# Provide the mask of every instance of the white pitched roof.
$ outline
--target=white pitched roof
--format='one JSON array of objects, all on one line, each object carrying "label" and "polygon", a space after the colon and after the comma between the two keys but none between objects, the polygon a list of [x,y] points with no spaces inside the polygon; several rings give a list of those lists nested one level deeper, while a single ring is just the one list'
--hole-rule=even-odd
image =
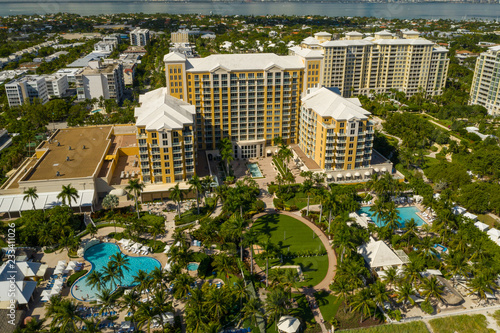
[{"label": "white pitched roof", "polygon": [[322,32],[318,32],[313,35],[317,36],[332,36],[332,34],[324,31],[320,31]]},{"label": "white pitched roof", "polygon": [[136,126],[145,126],[147,130],[156,130],[166,129],[170,130],[175,129],[182,129],[186,125],[193,124],[193,120],[195,113],[195,106],[171,96],[167,94],[167,88],[159,88],[140,96],[139,101],[142,106],[135,108]]},{"label": "white pitched roof", "polygon": [[270,53],[260,53],[256,54],[216,54],[203,58],[190,58],[189,60],[187,72],[207,72],[222,67],[229,71],[260,71],[266,70],[274,66],[277,66],[285,70],[301,69],[305,68],[302,62],[297,56],[280,56]]},{"label": "white pitched roof", "polygon": [[298,55],[305,58],[323,58],[323,51],[318,50],[314,50],[307,48],[302,48],[298,46],[293,46],[295,47],[288,48],[292,51],[297,55]]},{"label": "white pitched roof", "polygon": [[164,56],[164,62],[169,62],[184,61],[186,60],[186,56],[185,55],[178,52],[170,52]]},{"label": "white pitched roof", "polygon": [[314,110],[319,115],[323,117],[331,117],[337,120],[348,120],[352,118],[357,118],[361,120],[368,119],[370,112],[360,107],[358,103],[353,102],[353,99],[346,99],[330,90],[323,87],[305,96],[302,100],[304,107]]},{"label": "white pitched roof", "polygon": [[403,263],[399,257],[382,241],[375,241],[371,239],[370,243],[366,244],[366,243],[359,247],[357,252],[364,257],[365,261],[371,268],[391,266],[398,265],[402,265]]}]

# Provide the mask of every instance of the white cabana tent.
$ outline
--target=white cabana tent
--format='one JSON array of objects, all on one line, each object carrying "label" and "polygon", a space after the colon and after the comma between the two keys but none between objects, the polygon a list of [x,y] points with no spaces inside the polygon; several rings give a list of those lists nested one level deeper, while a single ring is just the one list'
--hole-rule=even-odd
[{"label": "white cabana tent", "polygon": [[298,332],[299,329],[301,324],[299,319],[295,318],[291,316],[283,316],[279,318],[278,327],[279,332],[292,333]]},{"label": "white cabana tent", "polygon": [[489,230],[488,229],[487,234],[495,237],[498,238],[500,237],[500,230],[496,229],[497,228],[493,228]]},{"label": "white cabana tent", "polygon": [[482,222],[479,221],[473,224],[479,229],[484,232],[485,231],[490,227],[486,224]]},{"label": "white cabana tent", "polygon": [[17,304],[22,305],[28,304],[37,286],[37,281],[24,280],[29,276],[24,275],[23,270],[29,274],[37,274],[31,269],[27,269],[19,266],[20,262],[15,262],[13,268],[11,263],[6,263],[0,267],[0,303],[7,302],[9,305],[13,298]]},{"label": "white cabana tent", "polygon": [[164,249],[163,253],[168,253],[170,250],[171,246],[169,245],[165,245],[165,249]]},{"label": "white cabana tent", "polygon": [[468,211],[464,208],[460,206],[456,206],[452,208],[452,210],[453,214],[457,215],[461,215],[467,212]]},{"label": "white cabana tent", "polygon": [[54,271],[54,274],[57,275],[61,274],[65,271],[65,267],[57,266]]},{"label": "white cabana tent", "polygon": [[471,213],[467,212],[462,215],[466,218],[472,219],[470,220],[474,221],[478,221],[477,220],[478,217],[475,215]]},{"label": "white cabana tent", "polygon": [[73,261],[70,261],[66,267],[66,270],[71,271],[69,270],[74,270],[77,266],[77,262]]},{"label": "white cabana tent", "polygon": [[164,267],[164,271],[169,272],[171,271],[171,264],[168,262],[167,262]]},{"label": "white cabana tent", "polygon": [[131,248],[131,250],[139,250],[142,246],[143,245],[139,243],[135,243]]},{"label": "white cabana tent", "polygon": [[370,238],[370,242],[362,245],[358,248],[357,252],[362,255],[368,265],[373,269],[385,267],[396,266],[402,266],[403,262],[392,249],[388,246],[382,241],[376,241],[372,238]]}]

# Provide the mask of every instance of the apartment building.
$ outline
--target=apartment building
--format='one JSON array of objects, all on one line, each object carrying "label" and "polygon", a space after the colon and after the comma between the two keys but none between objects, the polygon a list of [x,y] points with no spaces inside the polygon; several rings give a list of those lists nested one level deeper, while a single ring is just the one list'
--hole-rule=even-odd
[{"label": "apartment building", "polygon": [[139,151],[139,159],[142,181],[146,183],[171,183],[189,179],[194,173],[196,155],[194,146],[196,135],[194,128],[196,110],[195,106],[169,95],[167,88],[160,88],[140,96],[139,100],[140,106],[135,109],[135,113],[137,132],[137,140]]},{"label": "apartment building", "polygon": [[418,31],[403,31],[403,38],[395,38],[388,30],[375,33],[373,37],[366,37],[358,32],[348,32],[342,40],[329,40],[330,36],[324,33],[313,37],[306,38],[300,46],[289,48],[290,55],[301,55],[305,49],[321,51],[323,56],[321,64],[322,69],[321,86],[332,87],[338,87],[344,97],[348,97],[360,94],[369,95],[373,93],[387,93],[393,90],[403,91],[409,96],[413,95],[422,89],[429,95],[441,95],[444,88],[449,64],[448,52],[446,48],[436,46],[433,42],[419,37]]},{"label": "apartment building", "polygon": [[178,44],[189,44],[189,34],[187,30],[179,30],[179,31],[171,33],[171,43]]},{"label": "apartment building", "polygon": [[60,74],[52,74],[54,75],[49,75],[45,76],[45,79],[47,87],[47,92],[50,97],[57,97],[59,98],[63,96],[66,92],[69,87],[68,81],[68,77],[66,75]]},{"label": "apartment building", "polygon": [[136,46],[145,46],[149,43],[150,39],[150,31],[147,29],[143,29],[137,28],[130,32],[130,41],[131,45]]},{"label": "apartment building", "polygon": [[[300,105],[300,96],[303,89],[304,79],[308,74],[304,72],[310,65],[309,60],[294,56],[280,56],[273,54],[235,54],[211,55],[205,58],[188,58],[182,54],[171,52],[164,57],[166,73],[167,92],[172,96],[184,100],[196,107],[196,120],[195,124],[197,141],[196,149],[215,150],[220,139],[228,136],[233,143],[234,158],[251,158],[263,156],[266,145],[271,145],[274,137],[282,137],[287,144],[297,142],[298,132],[298,113]],[[320,74],[318,66],[310,75],[317,81]]]},{"label": "apartment building", "polygon": [[500,46],[494,46],[489,48],[486,52],[481,53],[477,59],[471,88],[469,105],[482,105],[487,109],[489,114],[496,116],[500,115]]},{"label": "apartment building", "polygon": [[333,91],[323,87],[312,92],[303,97],[300,113],[299,146],[306,155],[312,159],[324,170],[347,170],[365,168],[370,166],[373,143],[373,125],[368,119],[370,112],[363,109],[357,98],[344,98]]},{"label": "apartment building", "polygon": [[97,60],[89,62],[89,66],[84,69],[80,74],[76,75],[76,81],[77,95],[79,100],[97,98],[98,100],[101,96],[105,99],[114,99],[118,102],[122,99],[124,88],[123,68],[121,62],[115,61],[108,61]]},{"label": "apartment building", "polygon": [[50,99],[48,98],[47,85],[44,76],[31,75],[27,75],[13,80],[6,84],[5,83],[5,88],[9,106],[19,106],[25,103],[33,103],[35,98],[40,100],[43,105]]},{"label": "apartment building", "polygon": [[101,41],[94,44],[94,51],[101,52],[113,52],[116,47],[117,47],[117,43],[113,41]]}]

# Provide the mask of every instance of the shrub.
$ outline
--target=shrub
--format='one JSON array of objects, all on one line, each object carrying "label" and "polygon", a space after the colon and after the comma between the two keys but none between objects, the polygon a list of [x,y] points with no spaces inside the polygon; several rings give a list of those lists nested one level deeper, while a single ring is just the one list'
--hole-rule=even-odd
[{"label": "shrub", "polygon": [[421,303],[420,306],[422,310],[423,311],[428,314],[430,314],[434,313],[434,308],[430,303],[429,301],[425,301]]},{"label": "shrub", "polygon": [[291,211],[295,211],[299,209],[296,205],[295,205],[294,204],[290,206],[289,209]]},{"label": "shrub", "polygon": [[213,259],[209,256],[207,256],[201,260],[198,267],[198,277],[203,278],[208,277],[206,276],[211,276],[212,269],[212,265]]},{"label": "shrub", "polygon": [[275,208],[279,210],[283,210],[284,209],[284,205],[282,200],[278,199],[274,198],[276,199],[273,199],[273,204]]},{"label": "shrub", "polygon": [[253,208],[258,212],[262,212],[265,208],[266,207],[265,203],[261,200],[257,200],[253,205],[254,206]]},{"label": "shrub", "polygon": [[268,186],[268,191],[270,194],[274,194],[278,189],[278,185],[274,184],[272,184]]},{"label": "shrub", "polygon": [[391,310],[387,312],[388,316],[393,320],[400,321],[401,319],[401,314],[400,310]]},{"label": "shrub", "polygon": [[82,276],[83,276],[89,271],[85,270],[84,270],[77,272],[73,274],[68,278],[67,283],[66,283],[68,287],[71,287],[72,285],[76,280]]}]

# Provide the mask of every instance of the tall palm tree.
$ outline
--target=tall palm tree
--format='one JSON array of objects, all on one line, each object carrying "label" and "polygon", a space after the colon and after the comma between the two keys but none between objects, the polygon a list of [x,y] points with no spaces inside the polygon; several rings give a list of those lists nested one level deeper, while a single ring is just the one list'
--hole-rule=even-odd
[{"label": "tall palm tree", "polygon": [[440,284],[436,277],[437,276],[431,276],[430,278],[424,279],[423,283],[421,286],[421,293],[424,297],[425,295],[425,300],[428,301],[430,297],[431,298],[442,301],[443,299],[442,295],[444,292],[444,286]]},{"label": "tall palm tree", "polygon": [[180,220],[181,215],[180,206],[184,197],[184,193],[182,191],[179,187],[179,183],[177,183],[174,187],[169,190],[171,192],[170,197],[173,201],[177,203],[178,216]]},{"label": "tall palm tree", "polygon": [[278,152],[278,157],[284,161],[285,162],[286,160],[286,162],[285,166],[288,170],[289,168],[287,164],[291,161],[290,160],[293,156],[292,150],[286,145],[287,144],[282,143]]},{"label": "tall palm tree", "polygon": [[231,139],[227,137],[221,139],[218,145],[218,148],[220,152],[222,160],[226,161],[226,167],[228,175],[230,174],[230,162],[234,159]]},{"label": "tall palm tree", "polygon": [[78,311],[78,304],[71,300],[61,300],[59,304],[55,307],[55,311],[52,315],[51,329],[58,328],[60,332],[64,332],[69,331],[77,332],[79,329],[77,324],[83,321]]},{"label": "tall palm tree", "polygon": [[487,275],[477,272],[472,279],[468,280],[468,286],[471,290],[469,295],[476,294],[480,299],[487,300],[487,296],[486,293],[493,293],[496,288],[496,285],[493,279],[490,279]]},{"label": "tall palm tree", "polygon": [[262,304],[259,298],[251,298],[244,306],[242,311],[243,315],[241,319],[240,323],[246,321],[244,320],[249,320],[250,322],[253,326],[257,326],[258,325],[257,320],[258,322],[258,318],[262,316],[261,307],[262,309]]},{"label": "tall palm tree", "polygon": [[165,234],[165,222],[161,219],[157,219],[159,220],[154,220],[149,226],[149,231],[153,237],[154,242],[153,247],[156,248],[156,246],[157,236],[160,234]]},{"label": "tall palm tree", "polygon": [[385,220],[386,210],[385,203],[380,199],[376,199],[373,204],[370,208],[371,213],[372,211],[372,216],[376,218],[377,222],[379,222]]},{"label": "tall palm tree", "polygon": [[140,303],[140,297],[138,293],[134,292],[129,292],[131,293],[126,294],[125,293],[119,302],[119,305],[122,310],[126,310],[132,313],[131,317],[130,315],[132,325],[130,326],[134,327],[135,317],[135,313]]},{"label": "tall palm tree", "polygon": [[251,228],[251,229],[244,233],[243,236],[243,243],[247,246],[249,247],[250,257],[250,274],[253,275],[253,245],[257,243],[258,241],[259,234],[256,230]]},{"label": "tall palm tree", "polygon": [[376,313],[376,309],[380,307],[383,307],[384,302],[388,300],[388,292],[385,284],[379,281],[376,282],[370,286],[370,290],[377,307],[375,310],[374,314]]},{"label": "tall palm tree", "polygon": [[353,288],[349,280],[345,277],[340,276],[336,276],[334,281],[330,286],[330,290],[332,290],[333,294],[340,298],[344,300],[344,314],[346,311],[346,305],[348,301],[350,293],[352,292]]},{"label": "tall palm tree", "polygon": [[164,289],[165,284],[168,280],[168,276],[164,270],[159,267],[154,267],[156,268],[149,273],[151,284],[153,286],[158,289],[158,286],[162,292]]},{"label": "tall palm tree", "polygon": [[301,185],[303,193],[307,194],[307,211],[306,216],[310,215],[309,214],[310,200],[310,196],[312,193],[313,187],[313,183],[311,180],[307,179],[306,179]]},{"label": "tall palm tree", "polygon": [[199,195],[203,188],[202,182],[201,181],[199,177],[195,174],[194,174],[192,178],[188,181],[188,184],[190,184],[190,190],[191,190],[195,191],[196,195],[197,207],[197,213],[199,216],[200,212],[199,201],[200,196]]},{"label": "tall palm tree", "polygon": [[190,286],[194,281],[194,278],[190,276],[187,274],[183,273],[183,274],[178,275],[176,280],[174,283],[174,287],[173,294],[176,299],[181,299],[187,296],[191,289]]},{"label": "tall palm tree", "polygon": [[131,195],[134,197],[137,215],[137,218],[140,219],[140,214],[138,204],[138,198],[145,186],[144,183],[140,183],[140,179],[130,179],[127,186],[125,188],[126,192],[127,190],[130,196]]},{"label": "tall palm tree", "polygon": [[232,240],[238,240],[240,247],[240,258],[243,262],[243,244],[242,240],[243,236],[243,232],[248,224],[248,222],[243,217],[236,215],[238,214],[233,214],[226,223],[223,224],[223,231],[229,235]]},{"label": "tall palm tree", "polygon": [[267,296],[265,303],[265,307],[266,313],[269,317],[273,319],[275,323],[275,327],[277,328],[278,321],[281,316],[288,314],[290,305],[290,301],[287,296],[283,290],[278,288],[271,291]]},{"label": "tall palm tree", "polygon": [[369,317],[372,309],[375,307],[375,302],[373,301],[371,293],[369,288],[363,288],[354,296],[351,302],[351,305],[354,311],[357,311],[361,313],[361,318],[360,323],[362,322],[364,317]]},{"label": "tall palm tree", "polygon": [[407,238],[407,247],[409,247],[409,244],[412,237],[416,237],[418,231],[418,227],[416,222],[413,217],[409,220],[405,221],[405,225],[404,230],[405,228],[405,232],[403,235],[404,238]]},{"label": "tall palm tree", "polygon": [[[47,332],[45,329],[45,324],[44,326],[45,319],[40,320],[36,318],[30,318],[32,319],[27,322],[25,322],[25,327],[19,332],[24,333],[36,333]],[[17,332],[17,329],[16,331],[13,332]]]},{"label": "tall palm tree", "polygon": [[82,327],[79,331],[79,332],[92,333],[98,333],[102,331],[101,327],[100,329],[99,326],[101,322],[98,318],[91,317],[93,318],[83,320]]},{"label": "tall palm tree", "polygon": [[465,277],[470,271],[470,267],[467,261],[467,257],[464,253],[457,251],[450,251],[449,255],[444,257],[444,261],[445,265],[450,273],[452,274],[453,286],[457,285],[456,284],[457,276]]},{"label": "tall palm tree", "polygon": [[[117,299],[115,295],[113,295],[113,291],[110,289],[104,289],[102,290],[96,294],[98,302],[99,303],[101,307],[99,311],[101,315],[106,314],[104,313],[109,313],[114,310],[115,307],[117,302]],[[111,315],[109,315],[111,314],[107,315],[107,319],[110,319]]]},{"label": "tall palm tree", "polygon": [[64,206],[65,204],[66,206],[66,202],[68,202],[70,208],[72,208],[71,202],[72,200],[76,202],[76,201],[79,197],[78,191],[73,187],[69,184],[67,185],[62,185],[62,190],[57,196],[57,198],[61,200]]},{"label": "tall palm tree", "polygon": [[225,278],[226,282],[227,283],[229,279],[229,274],[237,272],[237,266],[233,256],[228,256],[228,255],[224,253],[225,254],[219,254],[214,257],[213,265],[216,270],[221,273],[224,273]]},{"label": "tall palm tree", "polygon": [[263,256],[265,257],[266,261],[266,289],[269,285],[269,281],[268,277],[269,273],[269,257],[277,253],[278,252],[278,248],[275,244],[271,242],[270,237],[269,237],[264,241],[260,242],[259,244],[263,251]]},{"label": "tall palm tree", "polygon": [[104,281],[103,274],[100,272],[94,269],[86,278],[86,282],[92,289],[96,288],[99,292],[104,286]]},{"label": "tall palm tree", "polygon": [[394,267],[392,266],[387,269],[384,270],[385,273],[385,277],[383,279],[386,284],[392,287],[399,281],[397,269]]},{"label": "tall palm tree", "polygon": [[228,312],[230,304],[229,301],[230,293],[227,292],[227,287],[225,286],[221,288],[213,288],[215,287],[210,288],[206,296],[206,302],[205,306],[207,311],[212,318],[216,318],[219,322],[222,316]]},{"label": "tall palm tree", "polygon": [[62,246],[66,249],[69,259],[70,251],[71,250],[73,250],[78,246],[79,242],[78,238],[76,238],[73,229],[72,231],[67,234],[68,233],[63,233],[59,241],[60,245]]},{"label": "tall palm tree", "polygon": [[[111,211],[114,216],[114,210],[117,206],[118,207],[119,202],[119,198],[115,195],[111,194],[109,194],[105,196],[102,202],[102,206],[104,209],[108,209],[111,210]],[[115,232],[116,234],[116,221],[113,219],[114,226]]]},{"label": "tall palm tree", "polygon": [[107,283],[108,281],[110,284],[112,289],[116,288],[123,277],[123,271],[122,271],[110,261],[106,264],[108,265],[103,268],[103,281]]},{"label": "tall palm tree", "polygon": [[130,268],[130,260],[128,256],[124,256],[121,252],[117,252],[110,257],[110,259],[109,263],[114,266],[118,270],[119,274],[119,281],[121,284],[121,277],[123,277],[123,271],[129,272]]},{"label": "tall palm tree", "polygon": [[26,201],[31,200],[33,209],[33,210],[37,209],[35,207],[35,200],[38,199],[37,188],[35,187],[31,187],[25,190],[24,189],[23,195],[24,193],[23,201]]},{"label": "tall palm tree", "polygon": [[399,289],[397,292],[397,302],[402,302],[406,310],[406,306],[408,302],[409,303],[414,306],[415,302],[412,297],[415,293],[415,291],[413,287],[411,282],[405,281],[404,281],[399,285]]},{"label": "tall palm tree", "polygon": [[149,299],[149,291],[148,291],[152,284],[151,281],[151,276],[145,271],[141,269],[140,269],[133,278],[133,285],[134,283],[136,289],[140,292],[145,291],[147,291],[147,296]]},{"label": "tall palm tree", "polygon": [[158,309],[150,305],[149,302],[145,302],[139,304],[137,311],[135,315],[137,319],[137,326],[142,330],[145,326],[148,333],[152,332],[151,331],[151,325],[153,321],[156,316],[160,315],[160,313]]}]

